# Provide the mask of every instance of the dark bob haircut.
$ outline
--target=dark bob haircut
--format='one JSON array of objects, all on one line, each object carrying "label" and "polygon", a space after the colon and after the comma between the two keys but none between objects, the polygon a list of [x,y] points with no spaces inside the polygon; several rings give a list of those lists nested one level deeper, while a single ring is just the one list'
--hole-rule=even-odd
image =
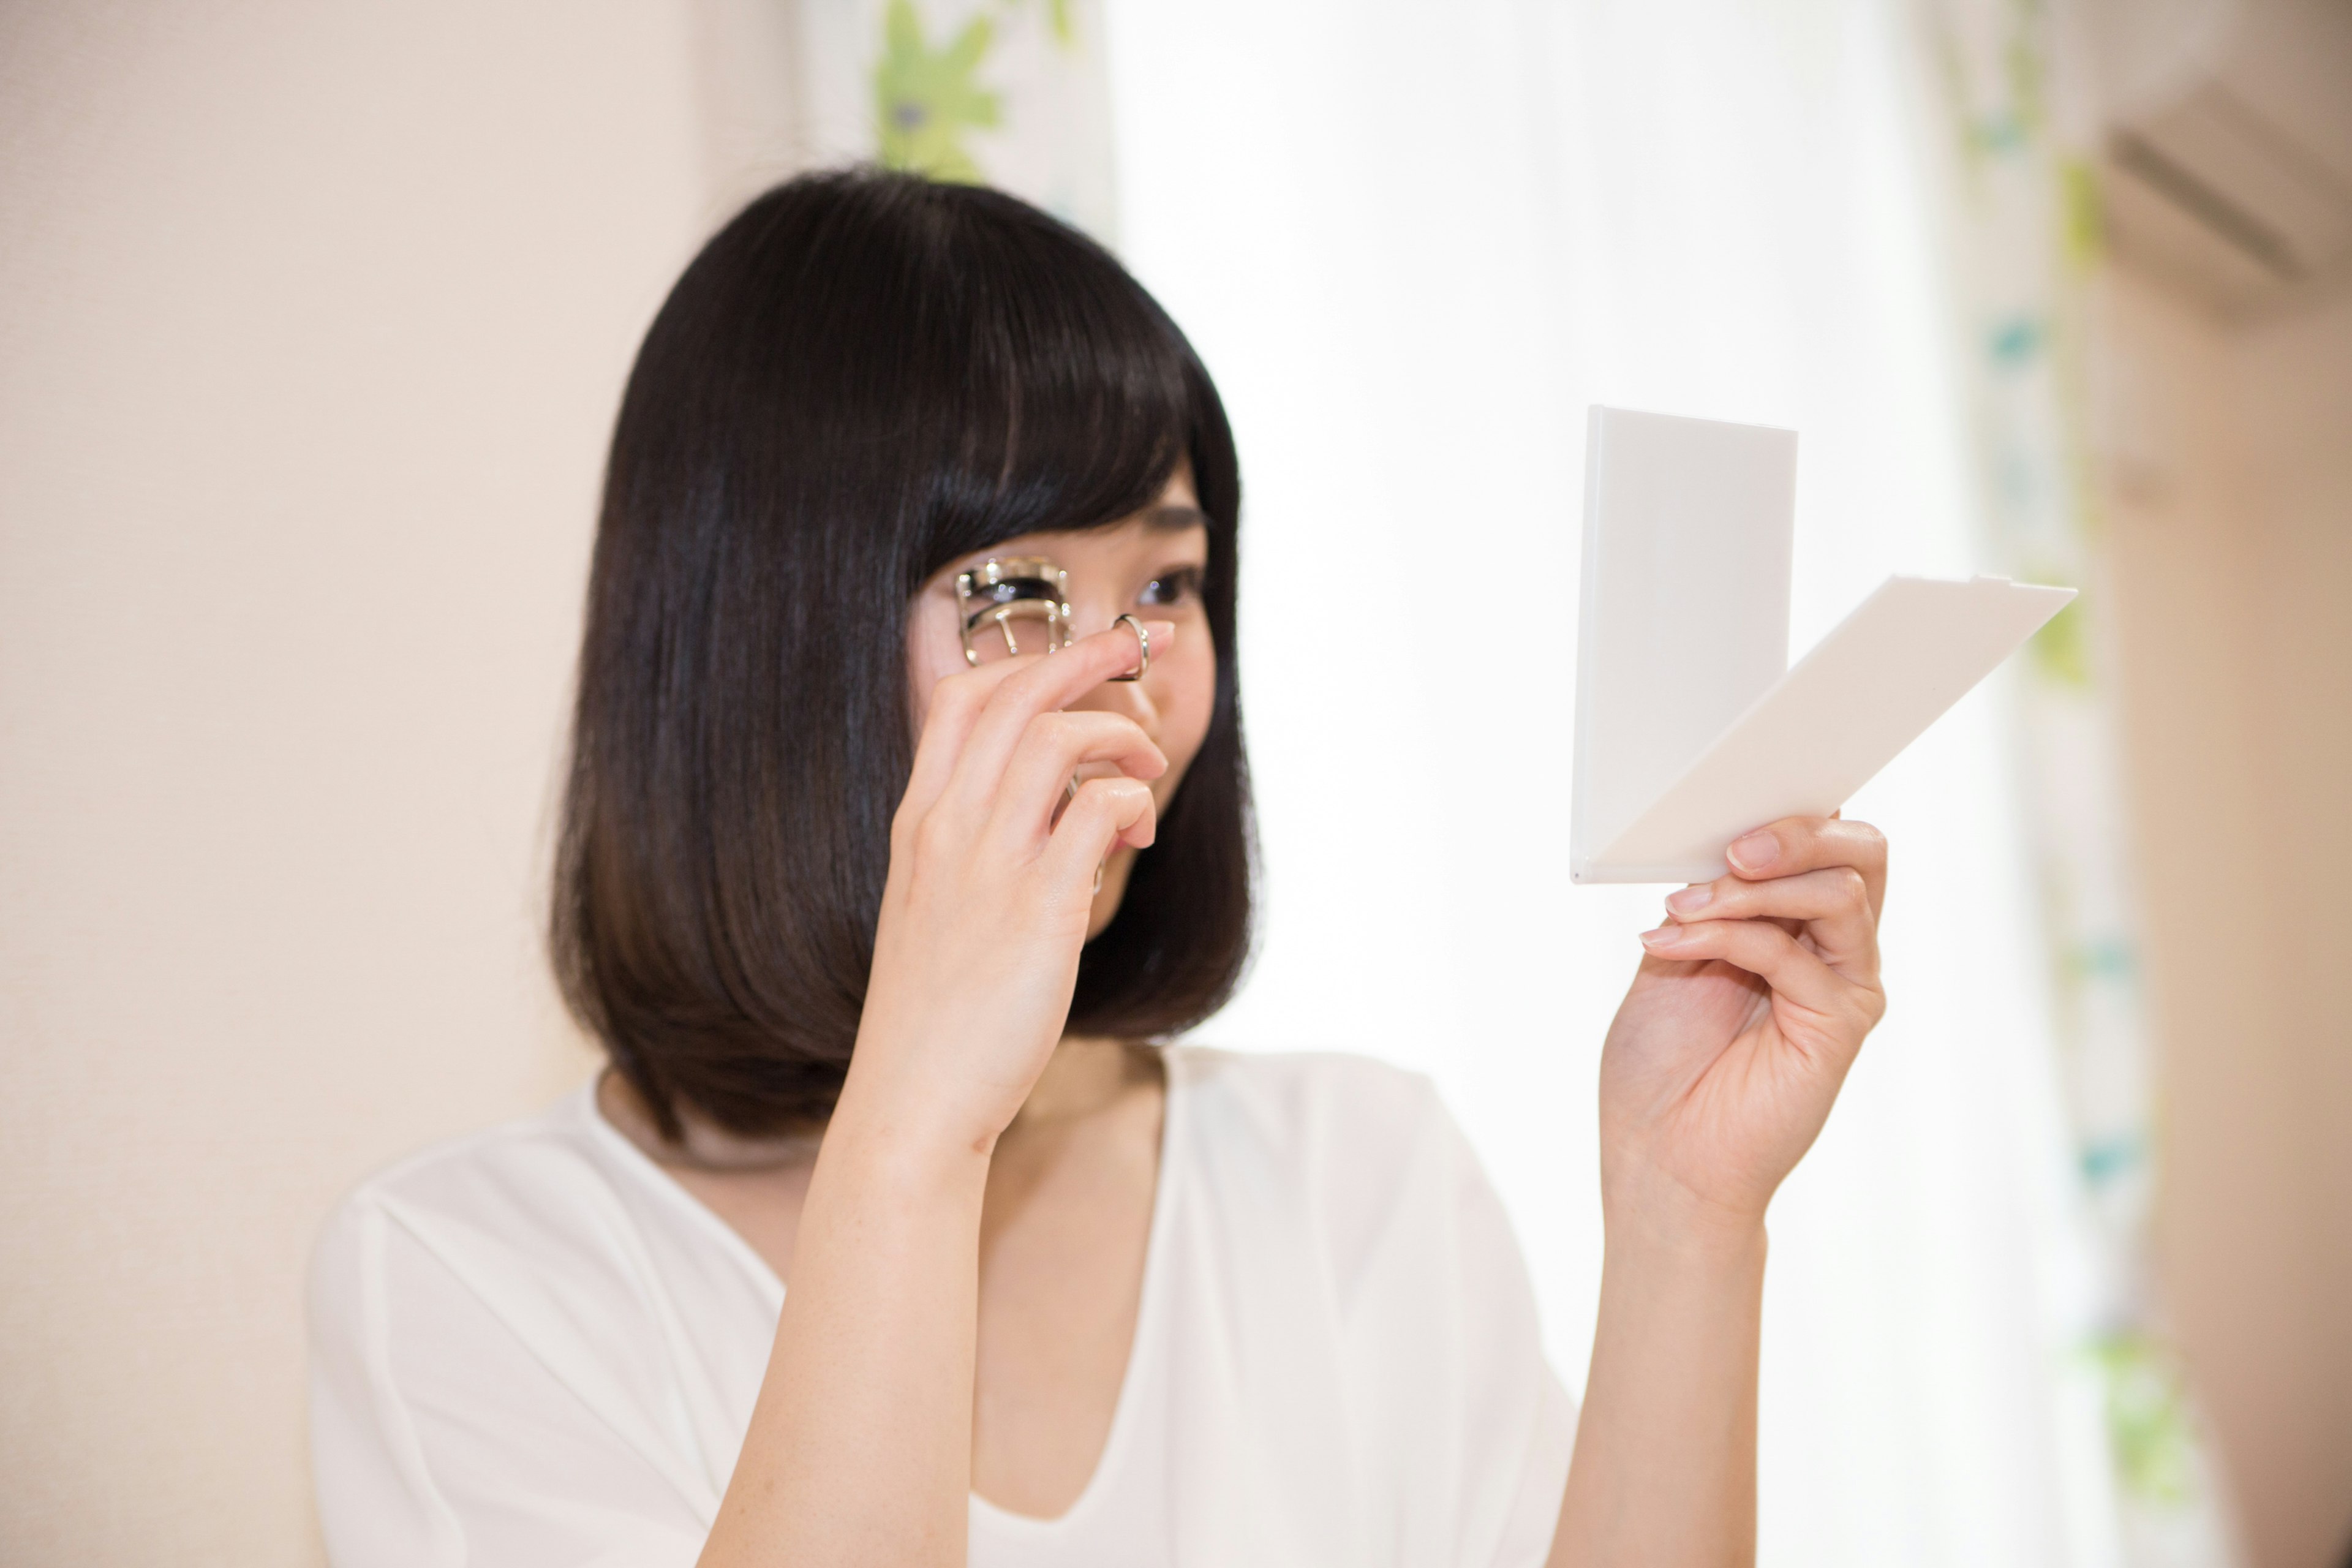
[{"label": "dark bob haircut", "polygon": [[1146,508],[1187,461],[1211,535],[1204,602],[1219,655],[1213,716],[1202,746],[1134,871],[1119,915],[1083,952],[1069,1028],[1149,1040],[1198,1023],[1229,997],[1249,954],[1254,837],[1234,667],[1238,468],[1230,429],[1209,376],[1171,320],[1104,249],[1066,226],[1001,192],[853,171],[793,179],[753,201],[692,260],[651,325],[626,385],[613,439],[592,570],[551,909],[551,957],[567,1002],[675,1140],[681,1104],[741,1134],[804,1127],[831,1114],[859,1026],[887,865],[889,826],[911,770],[908,609],[923,583],[955,558],[1026,532],[1102,527]]}]

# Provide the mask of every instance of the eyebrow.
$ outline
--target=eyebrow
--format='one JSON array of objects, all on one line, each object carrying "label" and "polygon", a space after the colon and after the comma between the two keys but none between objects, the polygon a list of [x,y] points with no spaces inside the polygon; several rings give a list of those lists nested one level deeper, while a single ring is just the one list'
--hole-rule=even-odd
[{"label": "eyebrow", "polygon": [[1197,526],[1205,528],[1210,521],[1204,512],[1196,507],[1179,504],[1165,504],[1149,509],[1140,515],[1147,528],[1156,532],[1170,532],[1180,531]]}]

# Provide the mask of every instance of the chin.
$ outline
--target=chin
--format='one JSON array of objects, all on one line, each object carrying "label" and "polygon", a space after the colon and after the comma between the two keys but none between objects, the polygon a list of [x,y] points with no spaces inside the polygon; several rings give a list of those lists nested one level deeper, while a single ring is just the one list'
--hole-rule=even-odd
[{"label": "chin", "polygon": [[1115,917],[1122,902],[1138,851],[1130,847],[1123,847],[1114,852],[1105,866],[1100,889],[1093,900],[1087,935],[1088,942],[1102,933]]}]

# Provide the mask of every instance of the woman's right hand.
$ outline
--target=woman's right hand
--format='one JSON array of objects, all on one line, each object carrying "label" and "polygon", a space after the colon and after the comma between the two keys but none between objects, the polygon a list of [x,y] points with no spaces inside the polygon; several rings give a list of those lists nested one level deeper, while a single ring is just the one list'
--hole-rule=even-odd
[{"label": "woman's right hand", "polygon": [[[1117,847],[1150,845],[1157,823],[1150,783],[1167,770],[1167,758],[1132,719],[1101,710],[1065,710],[1066,705],[1136,664],[1138,638],[1117,626],[1053,654],[1026,656],[948,675],[934,688],[905,795],[892,824],[890,859],[865,1006],[844,1098],[886,1112],[900,1131],[987,1151],[1021,1107],[1059,1041],[1070,1005],[1099,867]],[[1087,763],[1115,765],[1117,774],[1086,779],[1069,797],[1069,779]],[[1145,623],[1155,652],[1174,637],[1172,622]]]}]

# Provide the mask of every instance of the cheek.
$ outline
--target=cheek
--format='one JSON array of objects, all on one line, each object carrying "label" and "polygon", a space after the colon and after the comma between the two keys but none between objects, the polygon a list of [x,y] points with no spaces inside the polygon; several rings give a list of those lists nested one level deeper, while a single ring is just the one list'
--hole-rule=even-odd
[{"label": "cheek", "polygon": [[907,641],[909,715],[915,733],[919,734],[928,716],[932,691],[939,681],[966,667],[952,604],[943,605],[919,599],[909,616]]},{"label": "cheek", "polygon": [[1164,695],[1154,698],[1160,702],[1163,718],[1159,740],[1171,764],[1170,779],[1179,779],[1204,741],[1213,712],[1217,663],[1213,650],[1203,648],[1169,671],[1171,679]]}]

